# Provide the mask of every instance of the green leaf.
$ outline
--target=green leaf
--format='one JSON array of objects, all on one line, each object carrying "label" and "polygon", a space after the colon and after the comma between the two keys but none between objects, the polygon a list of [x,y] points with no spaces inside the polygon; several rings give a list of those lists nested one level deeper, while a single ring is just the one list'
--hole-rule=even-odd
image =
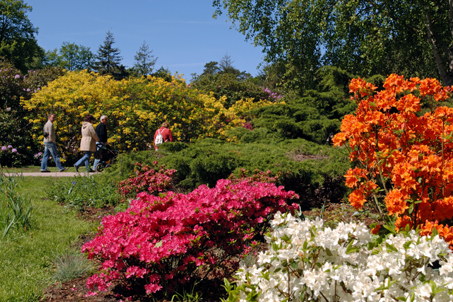
[{"label": "green leaf", "polygon": [[409,248],[413,241],[411,240],[412,241],[407,241],[403,246],[405,249],[406,250]]},{"label": "green leaf", "polygon": [[330,249],[328,248],[325,249],[327,255],[329,256],[333,256],[333,255]]},{"label": "green leaf", "polygon": [[432,238],[438,235],[439,235],[439,234],[436,228],[433,227],[432,232]]},{"label": "green leaf", "polygon": [[394,252],[398,252],[398,251],[394,245],[387,243],[385,243],[386,248],[391,251]]},{"label": "green leaf", "polygon": [[356,252],[360,250],[361,249],[357,247],[353,247],[353,242],[352,239],[348,246],[346,250],[346,254],[350,254]]}]

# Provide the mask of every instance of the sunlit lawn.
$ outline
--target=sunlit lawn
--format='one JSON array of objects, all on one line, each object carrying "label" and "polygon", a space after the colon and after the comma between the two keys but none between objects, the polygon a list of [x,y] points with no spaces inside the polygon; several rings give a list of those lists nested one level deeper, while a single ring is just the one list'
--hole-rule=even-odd
[{"label": "sunlit lawn", "polygon": [[[38,301],[42,296],[42,290],[54,281],[51,277],[54,271],[51,259],[56,255],[69,250],[78,239],[80,235],[91,231],[93,227],[89,223],[76,218],[76,212],[72,209],[66,208],[57,204],[53,201],[45,200],[45,191],[54,179],[27,177],[19,181],[20,187],[17,191],[31,199],[33,207],[32,218],[33,228],[18,238],[9,238],[0,242],[0,301]],[[28,169],[32,172],[40,171],[38,166],[28,168],[21,168],[20,171],[24,172]]]},{"label": "sunlit lawn", "polygon": [[[5,167],[1,168],[1,171],[5,173],[13,173],[24,172],[22,173],[31,172],[40,172],[40,166],[26,166],[24,167],[17,168],[13,167]],[[48,165],[47,169],[52,172],[58,172],[58,168],[55,167],[55,165]],[[63,164],[64,166],[70,168],[66,171],[69,172],[75,172],[75,168],[72,166],[66,166]]]}]

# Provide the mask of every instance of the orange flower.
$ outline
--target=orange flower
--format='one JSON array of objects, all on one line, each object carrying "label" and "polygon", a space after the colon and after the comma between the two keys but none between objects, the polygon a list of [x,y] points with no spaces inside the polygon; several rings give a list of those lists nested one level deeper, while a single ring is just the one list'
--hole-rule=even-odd
[{"label": "orange flower", "polygon": [[434,115],[437,118],[443,121],[446,121],[448,118],[453,116],[453,109],[448,107],[442,106],[443,107],[439,107],[435,110]]},{"label": "orange flower", "polygon": [[362,178],[367,179],[366,174],[367,171],[363,169],[357,168],[353,168],[355,169],[350,169],[348,170],[346,176],[345,174],[346,182],[346,186],[349,186],[347,187],[352,188],[357,185],[357,182]]},{"label": "orange flower", "polygon": [[332,140],[334,144],[335,147],[339,147],[344,145],[346,143],[347,139],[347,137],[345,133],[343,132],[339,132],[334,136]]},{"label": "orange flower", "polygon": [[434,96],[435,101],[439,102],[440,101],[444,101],[451,97],[451,91],[450,87],[444,87],[444,88],[438,91]]},{"label": "orange flower", "polygon": [[420,99],[416,97],[412,94],[408,94],[403,97],[398,101],[397,105],[397,109],[401,111],[410,112],[419,112],[421,108],[420,105]]},{"label": "orange flower", "polygon": [[394,189],[389,192],[385,198],[385,202],[389,213],[389,215],[393,215],[404,214],[405,212],[408,208],[406,200],[410,197],[409,196],[405,194],[400,190],[396,189]]},{"label": "orange flower", "polygon": [[392,75],[388,76],[383,85],[387,90],[397,92],[402,92],[403,90],[404,85],[403,84],[405,83],[404,78],[404,76],[400,76],[395,74],[390,74]]},{"label": "orange flower", "polygon": [[437,79],[432,78],[428,78],[420,81],[419,91],[422,96],[431,95],[433,95],[439,92],[442,88],[442,87]]},{"label": "orange flower", "polygon": [[349,199],[350,204],[356,209],[358,210],[362,209],[364,204],[366,201],[365,197],[364,196],[364,192],[362,188],[354,190],[351,194],[350,194],[348,199]]},{"label": "orange flower", "polygon": [[380,229],[382,225],[383,224],[377,224],[371,231],[371,233],[376,235],[378,234]]},{"label": "orange flower", "polygon": [[353,93],[360,93],[361,97],[371,95],[372,92],[377,89],[377,87],[371,84],[360,78],[356,78],[358,79],[352,79],[350,85],[349,84],[350,92]]},{"label": "orange flower", "polygon": [[440,237],[444,239],[450,245],[450,249],[453,249],[453,227],[449,227],[448,225],[445,226],[441,224],[438,224],[438,221],[430,222],[432,221],[426,221],[423,225],[422,224],[420,229],[421,229],[420,233],[423,237],[424,236],[432,234],[433,227],[434,228],[436,228],[437,232],[438,232]]},{"label": "orange flower", "polygon": [[395,227],[398,232],[401,229],[405,229],[408,224],[410,228],[413,228],[413,226],[412,224],[409,216],[401,216],[399,217],[398,217],[395,223]]},{"label": "orange flower", "polygon": [[395,93],[385,90],[377,93],[375,98],[377,105],[378,103],[378,108],[384,111],[390,110],[391,108],[396,106],[397,101],[396,100]]},{"label": "orange flower", "polygon": [[444,220],[451,219],[453,216],[453,196],[449,196],[442,199],[437,200],[432,203],[433,212],[434,216],[433,219],[442,221]]}]

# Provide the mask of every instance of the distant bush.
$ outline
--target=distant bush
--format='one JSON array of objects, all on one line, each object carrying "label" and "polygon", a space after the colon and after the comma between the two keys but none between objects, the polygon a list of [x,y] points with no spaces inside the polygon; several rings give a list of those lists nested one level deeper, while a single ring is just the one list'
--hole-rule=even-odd
[{"label": "distant bush", "polygon": [[0,147],[11,145],[17,152],[10,153],[7,157],[5,152],[0,155],[2,159],[2,165],[6,165],[3,159],[7,158],[8,165],[19,166],[33,163],[33,156],[40,147],[40,142],[34,142],[30,133],[31,125],[26,117],[28,112],[24,110],[20,104],[20,99],[29,99],[34,92],[38,91],[49,82],[60,76],[65,72],[58,68],[47,68],[42,70],[30,71],[25,76],[11,64],[5,61],[0,61],[0,68]]},{"label": "distant bush", "polygon": [[267,91],[250,80],[242,80],[237,77],[237,75],[229,73],[218,73],[220,74],[208,75],[203,75],[197,78],[191,85],[195,88],[208,94],[211,93],[217,99],[225,98],[225,107],[228,108],[235,104],[238,100],[252,99],[254,103],[265,99],[268,100],[276,100],[278,96],[273,94],[271,98],[272,91],[268,90]]}]

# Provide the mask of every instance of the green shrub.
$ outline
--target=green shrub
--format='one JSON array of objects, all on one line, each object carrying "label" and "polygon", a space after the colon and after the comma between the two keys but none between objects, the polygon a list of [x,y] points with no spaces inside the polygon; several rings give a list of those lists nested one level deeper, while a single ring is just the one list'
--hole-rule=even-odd
[{"label": "green shrub", "polygon": [[230,107],[239,100],[244,99],[251,98],[256,102],[265,99],[271,100],[270,95],[261,87],[250,80],[240,80],[235,74],[227,73],[220,73],[212,75],[203,75],[197,78],[192,84],[193,87],[206,93],[212,93],[217,100],[226,96],[225,105],[226,109]]},{"label": "green shrub", "polygon": [[[314,203],[322,203],[326,195],[331,202],[339,201],[345,193],[345,188],[343,184],[343,176],[350,165],[347,152],[343,149],[333,148],[327,145],[321,145],[302,139],[286,139],[272,138],[272,134],[263,130],[251,130],[244,129],[243,132],[258,133],[260,139],[253,143],[229,143],[220,140],[210,139],[199,140],[191,144],[181,144],[177,145],[172,143],[163,144],[158,152],[146,151],[128,154],[121,154],[122,158],[110,169],[106,171],[102,177],[106,179],[118,178],[121,169],[122,180],[132,175],[135,162],[151,165],[156,160],[167,168],[177,170],[174,175],[177,187],[187,190],[195,189],[201,184],[208,184],[211,188],[220,178],[226,178],[231,174],[240,175],[240,169],[266,171],[270,170],[274,174],[281,172],[280,185],[284,185],[285,189],[294,191],[303,197],[303,203],[309,208]],[[266,135],[271,138],[266,141]],[[328,190],[324,187],[328,183]]]},{"label": "green shrub", "polygon": [[83,207],[90,206],[100,208],[109,205],[116,205],[118,201],[117,187],[110,181],[92,176],[87,177],[81,176],[76,176],[72,178],[59,179],[46,190],[47,196],[49,199],[54,200],[59,203],[65,204],[76,207],[78,209],[82,209]]},{"label": "green shrub", "polygon": [[10,145],[18,151],[13,154],[0,154],[0,158],[2,165],[15,166],[20,166],[33,163],[33,156],[41,147],[33,141],[31,133],[31,126],[29,122],[28,113],[20,104],[20,99],[30,99],[33,93],[39,90],[48,83],[64,73],[62,69],[58,68],[47,68],[42,70],[30,71],[27,75],[23,75],[19,70],[15,68],[9,63],[5,61],[0,61],[0,147]]}]

